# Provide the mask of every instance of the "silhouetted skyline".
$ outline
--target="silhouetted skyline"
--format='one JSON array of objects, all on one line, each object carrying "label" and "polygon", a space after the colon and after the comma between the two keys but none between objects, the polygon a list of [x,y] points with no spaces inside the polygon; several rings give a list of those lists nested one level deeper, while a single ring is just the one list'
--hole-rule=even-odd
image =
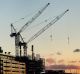
[{"label": "silhouetted skyline", "polygon": [[[47,60],[46,64],[51,65],[56,64],[60,65],[60,64],[64,65],[71,64],[68,62],[72,61],[80,61],[79,53],[75,53],[74,54],[74,49],[77,52],[78,50],[76,49],[80,49],[80,20],[79,22],[80,16],[80,0],[0,0],[0,35],[0,45],[5,53],[5,51],[11,51],[12,56],[13,55],[15,54],[15,50],[14,39],[10,38],[10,24],[13,23],[13,24],[17,30],[18,31],[32,16],[36,14],[36,12],[40,10],[45,4],[50,3],[50,6],[42,13],[38,19],[37,19],[22,33],[22,35],[25,41],[26,41],[33,35],[49,22],[51,20],[55,17],[60,14],[67,9],[71,10],[70,11],[56,23],[41,35],[37,38],[28,44],[28,54],[31,54],[31,47],[32,43],[34,45],[34,49],[35,53],[40,53],[40,55],[46,59],[48,59]],[[80,62],[76,62],[74,63],[72,62],[72,65],[76,65],[76,66],[80,64]],[[48,63],[48,62],[52,62],[50,63],[52,64]],[[47,20],[46,22],[44,21]]]}]

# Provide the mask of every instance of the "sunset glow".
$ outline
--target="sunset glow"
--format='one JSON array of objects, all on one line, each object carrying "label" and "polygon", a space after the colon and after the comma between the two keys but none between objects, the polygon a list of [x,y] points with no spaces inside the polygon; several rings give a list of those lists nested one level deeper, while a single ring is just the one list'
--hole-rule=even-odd
[{"label": "sunset glow", "polygon": [[40,10],[40,7],[43,7],[46,3],[50,3],[50,5],[31,25],[23,32],[21,34],[26,43],[29,39],[29,38],[35,34],[51,21],[53,19],[58,15],[59,15],[64,11],[67,9],[69,9],[69,12],[65,15],[57,22],[51,27],[45,31],[45,32],[35,39],[28,44],[28,55],[32,54],[31,53],[31,45],[34,45],[34,49],[35,55],[39,53],[42,58],[45,58],[45,61],[46,69],[54,70],[55,69],[62,69],[66,71],[66,72],[79,73],[80,73],[80,0],[0,0],[0,35],[0,45],[5,53],[5,51],[10,51],[11,53],[11,55],[15,55],[15,44],[14,37],[12,40],[9,35],[10,35],[10,24],[13,23],[14,27],[19,31],[22,26],[39,10]]}]

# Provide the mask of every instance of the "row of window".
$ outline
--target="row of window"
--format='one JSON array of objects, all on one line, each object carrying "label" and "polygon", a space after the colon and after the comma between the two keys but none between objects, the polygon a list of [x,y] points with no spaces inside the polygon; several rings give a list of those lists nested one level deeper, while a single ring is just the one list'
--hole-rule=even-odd
[{"label": "row of window", "polygon": [[5,59],[15,60],[15,57],[7,55],[0,54],[0,58]]},{"label": "row of window", "polygon": [[10,56],[6,55],[4,55],[0,54],[0,74],[17,74],[22,73],[20,74],[25,74],[25,70],[26,72],[25,67],[25,63],[19,62],[20,61],[15,61],[15,57]]}]

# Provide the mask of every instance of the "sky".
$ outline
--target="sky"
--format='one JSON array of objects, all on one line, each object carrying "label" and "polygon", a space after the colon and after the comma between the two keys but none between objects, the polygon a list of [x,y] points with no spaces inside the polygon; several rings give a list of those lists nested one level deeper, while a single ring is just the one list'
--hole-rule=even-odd
[{"label": "sky", "polygon": [[[0,0],[0,35],[0,45],[5,53],[6,50],[7,52],[11,51],[11,54],[14,55],[15,55],[15,51],[14,38],[11,38],[10,35],[11,32],[10,25],[12,22],[17,31],[19,31],[24,24],[34,15],[45,5],[48,3],[50,3],[50,4],[44,12],[24,31],[21,33],[25,41],[29,41],[27,40],[32,36],[44,26],[50,22],[53,19],[57,16],[64,12],[67,9],[69,9],[69,12],[67,13],[58,21],[37,38],[28,44],[28,51],[30,54],[31,46],[32,45],[34,45],[34,48],[35,54],[39,54],[46,59],[46,61],[47,65],[60,64],[79,64],[80,60],[79,54],[80,56],[80,51],[74,52],[74,50],[79,49],[80,49],[80,32],[79,34],[80,28],[80,7],[80,0]],[[20,18],[24,18],[24,20],[22,19]],[[72,62],[77,61],[74,63]],[[47,22],[44,21],[47,20]]]}]

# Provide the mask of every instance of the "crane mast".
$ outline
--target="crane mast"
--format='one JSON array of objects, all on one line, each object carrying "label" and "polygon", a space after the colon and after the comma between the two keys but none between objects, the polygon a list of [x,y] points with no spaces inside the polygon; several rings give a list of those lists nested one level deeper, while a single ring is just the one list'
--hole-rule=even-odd
[{"label": "crane mast", "polygon": [[28,55],[27,54],[27,52],[26,47],[27,49],[26,44],[23,39],[20,33],[24,31],[22,30],[25,30],[31,23],[37,19],[48,6],[49,5],[51,4],[49,3],[48,3],[40,10],[27,22],[19,31],[20,32],[17,32],[12,23],[11,26],[11,32],[10,36],[13,37],[15,37],[15,47],[16,51],[14,52],[16,52],[16,56],[20,56],[21,54],[21,50],[18,50],[22,48],[20,47],[23,46],[24,52],[24,56]]},{"label": "crane mast", "polygon": [[45,31],[55,23],[60,19],[61,19],[61,16],[62,18],[64,14],[69,11],[68,9],[54,19],[48,24],[39,31],[28,40],[27,43],[31,42],[33,40],[43,33]]}]

